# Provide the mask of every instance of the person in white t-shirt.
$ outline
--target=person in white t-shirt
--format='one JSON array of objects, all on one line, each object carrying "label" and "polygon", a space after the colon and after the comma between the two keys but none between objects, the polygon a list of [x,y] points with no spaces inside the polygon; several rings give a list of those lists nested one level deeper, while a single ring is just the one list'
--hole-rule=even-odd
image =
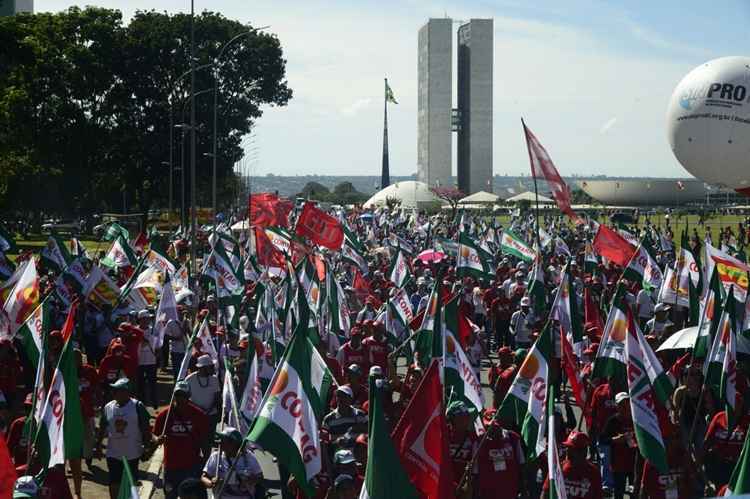
[{"label": "person in white t-shirt", "polygon": [[239,431],[232,427],[227,427],[218,434],[220,441],[220,448],[213,451],[209,457],[203,470],[201,480],[206,488],[212,490],[215,497],[219,499],[256,499],[256,488],[262,479],[263,475],[261,468],[253,453],[242,446],[243,437]]},{"label": "person in white t-shirt", "polygon": [[209,421],[209,428],[212,432],[218,420],[219,412],[220,391],[221,389],[218,377],[215,373],[215,368],[210,355],[205,354],[198,358],[196,364],[197,371],[190,374],[185,380],[189,384],[191,396],[190,400],[207,414]]}]

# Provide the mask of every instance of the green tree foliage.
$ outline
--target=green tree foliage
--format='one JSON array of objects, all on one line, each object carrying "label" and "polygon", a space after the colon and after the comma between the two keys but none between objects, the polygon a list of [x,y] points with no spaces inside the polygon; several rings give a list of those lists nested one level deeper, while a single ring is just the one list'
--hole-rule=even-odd
[{"label": "green tree foliage", "polygon": [[362,203],[367,200],[369,196],[356,190],[352,183],[347,181],[337,184],[332,191],[323,185],[317,182],[311,181],[306,184],[301,193],[297,194],[297,197],[301,197],[318,201],[327,202],[345,205],[346,204],[357,204]]},{"label": "green tree foliage", "polygon": [[[170,121],[176,124],[189,121],[190,77],[178,78],[189,70],[190,16],[182,14],[172,15],[153,11],[138,12],[126,26],[120,11],[91,7],[82,10],[75,7],[60,13],[23,14],[0,19],[0,206],[0,210],[43,211],[74,215],[109,209],[120,211],[125,193],[127,204],[143,211],[166,205],[169,175],[163,163],[170,160]],[[212,151],[214,74],[218,79],[218,138],[217,175],[220,185],[233,184],[233,164],[243,156],[239,142],[262,112],[260,105],[285,105],[292,95],[285,78],[285,62],[279,40],[274,35],[252,31],[251,27],[209,11],[195,18],[197,66],[208,65],[196,73],[196,93],[207,90],[196,97],[196,153],[199,205],[210,206],[212,160],[203,154]],[[185,161],[189,161],[189,133],[183,145],[180,130],[174,130],[172,155],[175,166],[179,166],[181,147],[185,145]],[[215,61],[224,43],[239,33],[249,33],[226,49],[220,62]],[[179,175],[175,175],[175,199],[179,199]]]}]

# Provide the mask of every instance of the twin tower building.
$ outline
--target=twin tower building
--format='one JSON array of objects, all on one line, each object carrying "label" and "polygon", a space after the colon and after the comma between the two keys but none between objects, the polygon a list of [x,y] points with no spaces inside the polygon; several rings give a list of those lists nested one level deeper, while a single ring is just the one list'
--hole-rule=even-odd
[{"label": "twin tower building", "polygon": [[449,18],[431,19],[419,30],[418,51],[418,179],[432,187],[441,186],[452,187],[453,132],[457,133],[457,187],[467,195],[480,191],[492,192],[493,136],[493,19],[472,19],[457,29],[457,107],[453,108],[453,20]]}]

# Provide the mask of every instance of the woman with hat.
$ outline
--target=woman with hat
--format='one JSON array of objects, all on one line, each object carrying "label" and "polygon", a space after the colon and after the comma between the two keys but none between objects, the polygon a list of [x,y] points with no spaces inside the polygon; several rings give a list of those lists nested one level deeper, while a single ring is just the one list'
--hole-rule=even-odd
[{"label": "woman with hat", "polygon": [[213,451],[203,469],[201,480],[206,488],[214,491],[215,496],[220,493],[217,499],[256,499],[256,487],[262,480],[263,474],[257,459],[243,444],[243,439],[240,431],[232,427],[225,427],[221,432],[217,433],[220,445],[218,450]]}]

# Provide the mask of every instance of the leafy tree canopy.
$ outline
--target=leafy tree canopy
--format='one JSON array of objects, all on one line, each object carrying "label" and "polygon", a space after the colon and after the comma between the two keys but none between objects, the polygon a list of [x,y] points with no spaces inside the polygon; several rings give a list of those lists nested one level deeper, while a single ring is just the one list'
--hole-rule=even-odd
[{"label": "leafy tree canopy", "polygon": [[[179,167],[180,147],[185,146],[185,162],[189,162],[189,140],[182,141],[182,132],[169,126],[189,121],[190,85],[189,71],[190,15],[140,11],[125,25],[120,11],[94,7],[74,8],[58,13],[23,14],[0,18],[0,173],[0,211],[48,212],[74,216],[105,210],[120,211],[124,202],[141,210],[166,205],[170,170],[162,164],[171,160]],[[240,140],[262,114],[261,105],[285,105],[293,95],[286,82],[284,57],[278,38],[212,12],[205,12],[195,18],[196,66],[207,66],[196,72],[196,153],[199,205],[210,206],[211,161],[203,153],[212,152],[214,76],[218,87],[218,133],[217,176],[222,186],[234,182],[233,166],[242,156]],[[248,33],[226,49],[220,61],[215,61],[225,43],[240,33]],[[219,191],[229,197],[231,188]]]}]

